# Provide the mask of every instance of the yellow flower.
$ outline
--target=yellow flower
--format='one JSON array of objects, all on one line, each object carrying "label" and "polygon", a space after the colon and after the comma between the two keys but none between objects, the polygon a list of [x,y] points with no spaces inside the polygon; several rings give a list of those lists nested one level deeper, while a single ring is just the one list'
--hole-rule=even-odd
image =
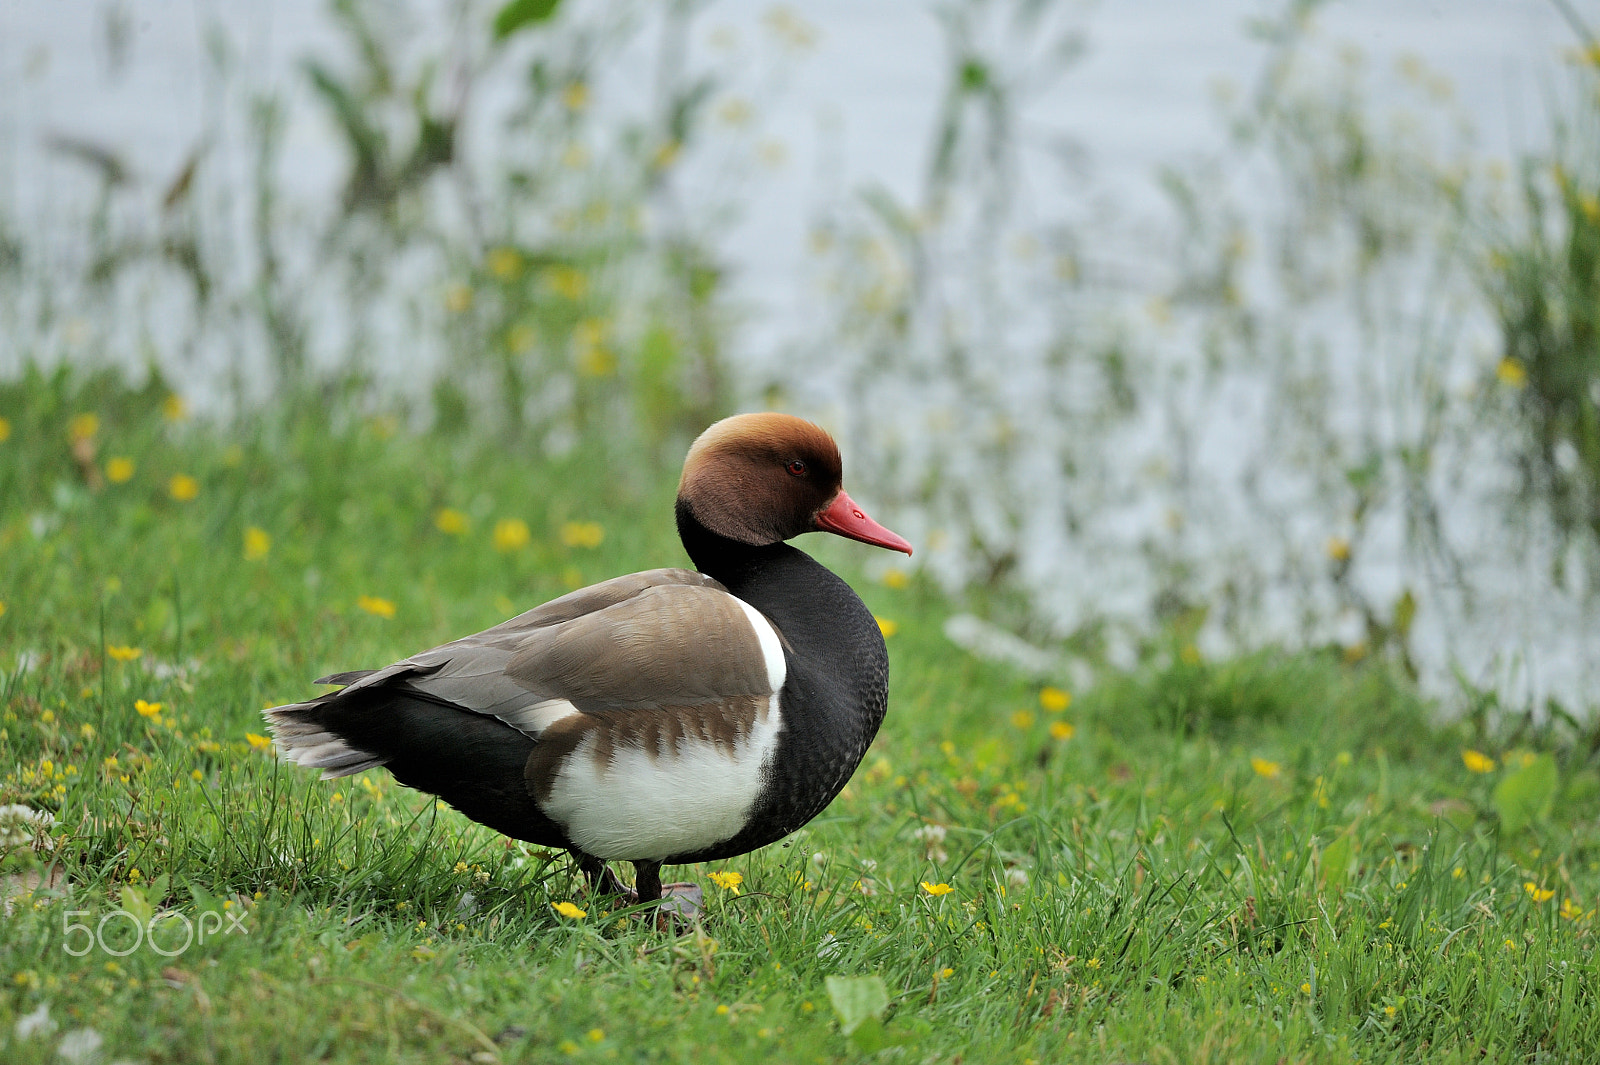
[{"label": "yellow flower", "polygon": [[1394,1017],[1397,1011],[1395,1006],[1385,1006],[1384,1011],[1385,1015],[1390,1018]]},{"label": "yellow flower", "polygon": [[164,704],[158,702],[154,703],[150,703],[142,699],[137,699],[135,705],[136,712],[142,716],[148,718],[157,718],[161,712]]},{"label": "yellow flower", "polygon": [[447,311],[453,314],[465,313],[471,307],[473,300],[473,291],[469,286],[458,282],[448,286],[445,291],[444,301]]},{"label": "yellow flower", "polygon": [[1553,889],[1549,890],[1542,890],[1534,882],[1530,881],[1524,883],[1524,888],[1534,903],[1542,903],[1547,901],[1553,897],[1555,893]]},{"label": "yellow flower", "polygon": [[360,595],[355,603],[359,610],[384,618],[393,618],[396,611],[395,603],[385,598],[366,595]]},{"label": "yellow flower", "polygon": [[741,873],[733,871],[720,871],[708,873],[708,878],[718,886],[735,894],[740,894],[740,886],[744,880]]},{"label": "yellow flower", "polygon": [[170,479],[168,488],[169,494],[174,501],[185,502],[195,499],[199,493],[200,486],[198,481],[192,476],[185,474],[176,474]]},{"label": "yellow flower", "polygon": [[1190,643],[1184,645],[1180,651],[1180,660],[1187,665],[1196,665],[1200,663],[1202,659],[1199,649],[1194,644]]},{"label": "yellow flower", "polygon": [[142,649],[123,645],[111,645],[106,647],[106,653],[113,659],[120,662],[128,662],[138,659],[142,653]]},{"label": "yellow flower", "polygon": [[1493,772],[1496,767],[1495,760],[1482,753],[1471,749],[1464,749],[1461,754],[1464,765],[1470,772],[1484,774]]},{"label": "yellow flower", "polygon": [[1310,995],[1312,990],[1309,981],[1301,984],[1301,992],[1308,995]]},{"label": "yellow flower", "polygon": [[1097,958],[1090,958],[1085,963],[1086,967],[1093,970],[1098,970],[1101,966],[1101,961]]},{"label": "yellow flower", "polygon": [[467,515],[461,511],[446,507],[439,510],[435,516],[435,525],[438,530],[450,535],[462,535],[469,531],[471,521]]},{"label": "yellow flower", "polygon": [[564,901],[553,904],[553,908],[559,915],[571,919],[580,919],[586,917],[586,911],[568,901]]},{"label": "yellow flower", "polygon": [[1349,539],[1341,536],[1333,536],[1326,542],[1326,552],[1329,558],[1339,562],[1349,561],[1351,553],[1351,545]]},{"label": "yellow flower", "polygon": [[1070,723],[1063,721],[1056,721],[1051,724],[1049,731],[1052,738],[1062,741],[1070,740],[1075,735],[1075,726]]},{"label": "yellow flower", "polygon": [[883,584],[892,589],[901,589],[907,586],[909,582],[909,578],[905,571],[896,568],[885,571],[881,579]]},{"label": "yellow flower", "polygon": [[105,470],[105,476],[111,483],[118,484],[124,483],[131,479],[135,472],[135,463],[130,458],[119,456],[108,459]]},{"label": "yellow flower", "polygon": [[1013,727],[1024,730],[1032,727],[1035,722],[1035,716],[1031,711],[1025,710],[1018,710],[1013,713],[1010,718],[1010,722]]},{"label": "yellow flower", "polygon": [[1521,388],[1525,386],[1527,378],[1526,369],[1520,361],[1514,358],[1506,357],[1499,362],[1496,368],[1496,377],[1504,385],[1514,388]]},{"label": "yellow flower", "polygon": [[543,281],[549,289],[566,300],[575,301],[582,299],[587,292],[588,278],[582,271],[570,266],[558,265],[550,268],[543,273]]},{"label": "yellow flower", "polygon": [[598,1043],[604,1040],[605,1036],[603,1030],[597,1028],[593,1028],[588,1031],[586,1036],[589,1041]]},{"label": "yellow flower", "polygon": [[572,111],[581,111],[586,107],[589,99],[589,90],[587,84],[581,80],[573,80],[567,84],[562,94],[562,100],[565,107]]},{"label": "yellow flower", "polygon": [[71,441],[76,442],[90,438],[97,434],[99,427],[99,421],[97,415],[90,413],[82,413],[75,416],[69,421],[68,432]]},{"label": "yellow flower", "polygon": [[1575,920],[1582,915],[1582,911],[1581,906],[1575,904],[1571,898],[1564,898],[1559,910],[1559,914],[1563,919],[1570,920]]},{"label": "yellow flower", "polygon": [[560,539],[565,546],[593,549],[599,546],[604,538],[604,529],[598,522],[565,522],[560,531]]},{"label": "yellow flower", "polygon": [[1251,767],[1257,775],[1269,779],[1277,779],[1281,774],[1281,764],[1257,757],[1252,757],[1250,761]]},{"label": "yellow flower", "polygon": [[955,969],[947,967],[940,971],[938,975],[940,979],[948,979],[955,974]]},{"label": "yellow flower", "polygon": [[0,415],[0,442],[4,442],[9,439],[12,429],[9,420]]},{"label": "yellow flower", "polygon": [[580,345],[578,350],[577,367],[580,375],[590,377],[602,377],[609,376],[616,371],[616,360],[610,351],[602,345]]},{"label": "yellow flower", "polygon": [[251,749],[259,751],[265,751],[271,747],[272,741],[269,737],[253,733],[247,732],[246,739]]},{"label": "yellow flower", "polygon": [[181,395],[174,393],[168,395],[163,402],[162,407],[164,417],[169,421],[176,422],[184,420],[188,414],[188,405]]},{"label": "yellow flower", "polygon": [[270,551],[272,543],[271,535],[256,526],[246,527],[243,536],[243,558],[248,561],[255,561],[265,558]]},{"label": "yellow flower", "polygon": [[652,162],[655,169],[664,170],[670,167],[675,161],[681,150],[681,143],[675,139],[669,139],[661,144],[655,153]]},{"label": "yellow flower", "polygon": [[892,637],[898,632],[898,623],[890,619],[874,617],[882,635],[886,639]]},{"label": "yellow flower", "polygon": [[487,257],[487,265],[491,274],[502,280],[513,280],[522,274],[524,262],[520,253],[514,248],[503,246],[491,250]]},{"label": "yellow flower", "polygon": [[519,322],[508,330],[505,337],[505,343],[508,350],[514,353],[520,353],[531,349],[537,338],[537,334],[531,326]]},{"label": "yellow flower", "polygon": [[203,781],[204,775],[200,769],[191,770],[191,778],[197,782]]},{"label": "yellow flower", "polygon": [[1064,690],[1051,686],[1045,686],[1040,690],[1038,698],[1041,707],[1049,713],[1062,713],[1070,706],[1072,699],[1071,694]]},{"label": "yellow flower", "polygon": [[946,883],[931,884],[925,881],[920,886],[929,896],[938,897],[949,893],[954,890],[950,884]]},{"label": "yellow flower", "polygon": [[531,536],[527,523],[520,518],[507,518],[497,522],[493,531],[493,544],[497,551],[508,552],[523,548],[530,542]]}]

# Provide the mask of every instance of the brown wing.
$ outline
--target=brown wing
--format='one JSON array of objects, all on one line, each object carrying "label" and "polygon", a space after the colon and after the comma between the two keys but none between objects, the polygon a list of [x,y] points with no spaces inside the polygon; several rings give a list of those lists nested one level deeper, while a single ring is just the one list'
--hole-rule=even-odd
[{"label": "brown wing", "polygon": [[745,607],[713,579],[689,570],[663,569],[624,576],[573,592],[480,633],[425,651],[353,682],[346,692],[378,685],[398,686],[474,712],[491,715],[533,737],[573,711],[603,712],[706,705],[747,696],[770,695],[773,690],[762,645]]}]

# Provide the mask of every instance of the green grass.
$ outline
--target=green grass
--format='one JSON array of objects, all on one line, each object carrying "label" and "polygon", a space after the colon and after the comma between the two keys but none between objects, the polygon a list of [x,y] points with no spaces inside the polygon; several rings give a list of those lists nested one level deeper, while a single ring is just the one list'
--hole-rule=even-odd
[{"label": "green grass", "polygon": [[[1577,749],[1505,750],[1463,725],[1441,725],[1395,669],[1308,651],[1208,662],[1177,646],[1049,711],[1036,684],[956,651],[939,632],[951,604],[918,579],[895,588],[860,578],[868,549],[838,541],[806,544],[852,579],[877,614],[895,622],[891,715],[854,782],[823,816],[787,842],[713,868],[742,873],[740,894],[709,884],[706,867],[676,870],[708,887],[704,928],[677,938],[587,900],[565,858],[506,841],[375,772],[327,785],[251,746],[262,706],[313,693],[310,677],[378,664],[491,623],[575,585],[638,568],[683,563],[669,516],[675,470],[597,443],[552,461],[527,444],[408,434],[391,419],[274,415],[232,436],[162,415],[165,388],[37,376],[0,389],[10,437],[0,444],[1,801],[52,810],[57,886],[17,895],[0,937],[0,1060],[54,1062],[63,1035],[90,1026],[104,1039],[102,1057],[144,1061],[852,1061],[876,1052],[906,1062],[1592,1061],[1600,1052],[1594,931],[1600,874],[1600,794],[1594,765]],[[62,930],[167,907],[210,925],[209,938],[170,958],[143,947],[116,958]],[[881,1025],[842,1035],[825,981],[838,975],[880,977],[890,1000]],[[95,476],[116,456],[134,461],[132,478],[91,488],[69,445],[71,418],[94,412]],[[594,521],[605,531],[598,547],[563,544],[565,523]],[[8,877],[42,869],[46,857],[23,845],[3,859]],[[47,1003],[55,1032],[19,1038],[16,1023]],[[495,550],[496,523],[526,521],[525,546]],[[1473,745],[1497,761],[1492,773],[1468,772],[1461,751]],[[104,925],[110,947],[133,943],[127,918]],[[264,557],[244,558],[250,527],[271,537]],[[442,508],[468,516],[466,532],[440,531]],[[176,474],[197,479],[193,500],[171,498]],[[172,917],[157,932],[169,951],[184,938]],[[392,618],[360,607],[364,595],[392,603]],[[570,920],[551,908],[564,900],[588,911]],[[218,935],[224,911],[249,931]]]}]

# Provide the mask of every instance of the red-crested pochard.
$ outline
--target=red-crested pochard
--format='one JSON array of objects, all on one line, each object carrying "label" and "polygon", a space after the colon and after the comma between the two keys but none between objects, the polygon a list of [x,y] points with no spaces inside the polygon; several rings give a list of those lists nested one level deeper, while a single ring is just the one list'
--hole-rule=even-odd
[{"label": "red-crested pochard", "polygon": [[638,901],[661,899],[660,866],[732,858],[778,840],[810,821],[838,794],[861,760],[887,712],[888,658],[875,618],[844,581],[784,540],[819,529],[909,554],[912,546],[868,517],[842,489],[840,451],[825,430],[793,416],[769,413],[732,416],[711,426],[694,442],[686,458],[675,507],[679,536],[697,570],[660,569],[621,576],[571,593],[481,632],[426,651],[383,669],[340,673],[320,680],[342,690],[265,712],[283,758],[334,778],[385,765],[399,782],[436,795],[470,818],[514,838],[571,852],[597,892],[624,893],[604,863],[625,860],[635,865]]}]

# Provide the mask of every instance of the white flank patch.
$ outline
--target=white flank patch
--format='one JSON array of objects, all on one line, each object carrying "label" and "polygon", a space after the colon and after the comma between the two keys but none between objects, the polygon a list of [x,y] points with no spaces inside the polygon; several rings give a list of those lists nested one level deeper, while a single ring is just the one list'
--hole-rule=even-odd
[{"label": "white flank patch", "polygon": [[705,741],[686,739],[676,748],[652,754],[642,749],[619,747],[608,766],[596,765],[593,737],[582,741],[565,761],[556,778],[545,811],[564,826],[574,845],[604,860],[651,860],[697,851],[732,837],[742,829],[765,782],[767,766],[776,749],[780,728],[779,695],[775,692],[759,712],[749,733],[740,737],[731,750]]},{"label": "white flank patch", "polygon": [[735,600],[747,616],[760,644],[771,689],[775,693],[780,691],[786,678],[786,662],[781,644],[776,631],[768,619],[751,605],[735,597]]},{"label": "white flank patch", "polygon": [[567,699],[549,699],[525,707],[495,715],[502,721],[536,740],[540,734],[562,718],[578,713],[576,706]]}]

